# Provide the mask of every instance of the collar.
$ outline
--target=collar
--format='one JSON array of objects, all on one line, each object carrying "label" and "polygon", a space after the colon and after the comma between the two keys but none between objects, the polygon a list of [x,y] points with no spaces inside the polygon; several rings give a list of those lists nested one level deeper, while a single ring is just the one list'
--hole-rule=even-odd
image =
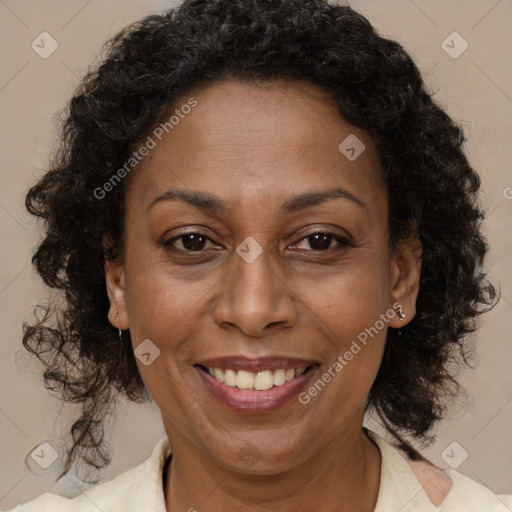
[{"label": "collar", "polygon": [[443,471],[427,461],[423,460],[412,461],[406,454],[393,446],[373,431],[368,430],[369,437],[378,447],[381,453],[381,475],[379,492],[375,512],[387,512],[391,510],[399,510],[403,512],[415,510],[426,512],[432,512],[437,511],[452,487],[452,480]]}]

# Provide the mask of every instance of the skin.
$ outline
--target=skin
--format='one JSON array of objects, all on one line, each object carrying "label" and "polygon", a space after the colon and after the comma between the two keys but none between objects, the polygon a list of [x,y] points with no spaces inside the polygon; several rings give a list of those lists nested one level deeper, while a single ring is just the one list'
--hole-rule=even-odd
[{"label": "skin", "polygon": [[[379,449],[362,431],[365,402],[380,365],[387,327],[400,328],[413,319],[419,284],[421,249],[417,236],[398,245],[391,251],[388,245],[388,201],[373,142],[367,134],[343,121],[326,92],[314,85],[288,82],[249,85],[230,79],[190,93],[176,108],[193,96],[199,104],[151,150],[130,177],[126,201],[124,257],[106,264],[107,288],[111,304],[109,319],[118,328],[129,329],[134,349],[147,338],[159,348],[161,354],[148,367],[136,361],[147,388],[160,409],[173,454],[164,483],[167,510],[327,511],[373,511],[378,498],[381,460]],[[193,365],[203,359],[237,354],[252,357],[278,355],[316,360],[320,365],[308,385],[321,378],[364,329],[371,326],[398,301],[408,317],[402,323],[396,315],[369,342],[307,405],[295,399],[273,412],[251,415],[232,412],[209,393]],[[231,210],[227,213],[205,212],[183,201],[160,201],[147,211],[154,199],[172,187],[213,194]],[[278,211],[282,203],[295,195],[340,187],[357,197],[364,205],[338,197],[284,216]],[[349,161],[337,147],[350,134],[355,134],[367,148],[355,161]],[[259,242],[263,253],[249,264],[235,250],[249,235]],[[208,237],[198,251],[187,251],[182,237],[166,248],[163,243],[177,236],[199,231]],[[354,246],[341,244],[333,238],[327,251],[309,238],[315,231],[347,237]],[[251,466],[236,453],[243,446],[258,460]]]}]

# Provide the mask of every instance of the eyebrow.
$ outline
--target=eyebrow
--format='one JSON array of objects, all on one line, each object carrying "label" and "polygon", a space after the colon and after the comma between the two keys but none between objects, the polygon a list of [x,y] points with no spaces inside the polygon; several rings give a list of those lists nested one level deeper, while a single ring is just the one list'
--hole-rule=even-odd
[{"label": "eyebrow", "polygon": [[[207,193],[180,189],[170,189],[165,192],[154,199],[149,206],[147,211],[160,202],[171,201],[183,201],[205,212],[217,214],[228,214],[232,211],[226,204],[216,197]],[[329,200],[341,198],[346,199],[366,209],[366,205],[358,198],[348,191],[339,187],[331,189],[301,194],[286,200],[280,207],[279,212],[281,215],[289,214],[319,205]]]}]

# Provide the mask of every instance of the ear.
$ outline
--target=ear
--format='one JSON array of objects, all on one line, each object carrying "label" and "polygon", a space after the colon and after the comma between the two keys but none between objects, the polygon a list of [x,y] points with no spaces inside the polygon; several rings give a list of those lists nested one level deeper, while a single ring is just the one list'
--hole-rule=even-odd
[{"label": "ear", "polygon": [[389,320],[389,327],[398,328],[402,327],[412,320],[416,313],[416,300],[418,296],[422,257],[422,247],[418,235],[415,234],[408,239],[398,242],[392,253],[390,274],[391,278],[391,294],[390,298],[393,310],[400,304],[405,314],[405,319],[401,321],[397,313]]},{"label": "ear", "polygon": [[112,261],[105,260],[104,264],[105,268],[106,283],[107,291],[110,303],[110,307],[108,316],[110,323],[119,329],[125,330],[129,328],[129,325],[125,301],[125,274],[123,262],[120,259]]}]

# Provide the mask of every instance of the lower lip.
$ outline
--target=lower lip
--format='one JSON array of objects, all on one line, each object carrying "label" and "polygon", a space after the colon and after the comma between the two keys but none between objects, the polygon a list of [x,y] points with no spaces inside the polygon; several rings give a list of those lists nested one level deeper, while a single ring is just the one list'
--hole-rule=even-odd
[{"label": "lower lip", "polygon": [[279,386],[275,386],[265,391],[243,391],[235,387],[228,386],[220,382],[200,367],[196,367],[196,369],[208,388],[216,398],[233,410],[242,413],[255,414],[273,411],[287,403],[297,396],[307,380],[312,376],[318,366],[314,365],[300,376],[292,379]]}]

